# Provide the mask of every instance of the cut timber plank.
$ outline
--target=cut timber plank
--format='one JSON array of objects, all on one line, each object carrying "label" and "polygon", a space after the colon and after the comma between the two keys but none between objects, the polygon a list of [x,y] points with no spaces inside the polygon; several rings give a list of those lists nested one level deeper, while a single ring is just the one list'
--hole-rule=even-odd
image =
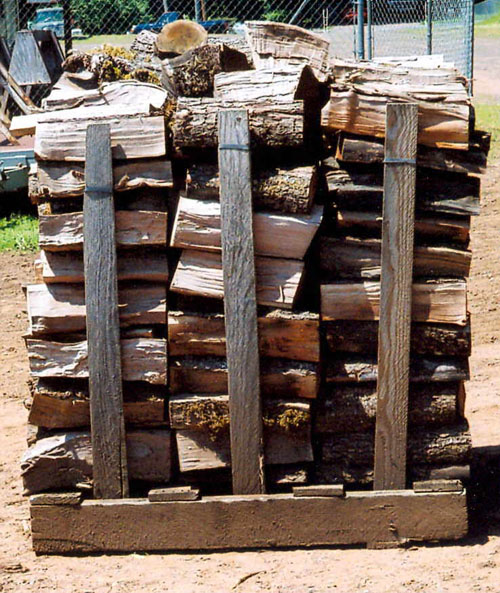
[{"label": "cut timber plank", "polygon": [[[89,378],[88,360],[87,342],[69,343],[62,343],[28,339],[26,343],[30,362],[30,372],[33,377]],[[121,341],[122,366],[123,380],[130,381],[143,381],[159,385],[166,384],[166,341],[161,339],[126,339]]]},{"label": "cut timber plank", "polygon": [[51,493],[37,494],[30,496],[30,505],[79,505],[82,500],[82,492],[66,492],[64,493]]},{"label": "cut timber plank", "polygon": [[406,460],[410,363],[410,334],[412,315],[412,292],[416,173],[417,133],[418,127],[418,105],[413,103],[405,104],[388,103],[386,114],[386,127],[383,216],[382,229],[381,278],[380,314],[378,347],[377,406],[375,445],[374,487],[378,490],[394,490],[406,488]]},{"label": "cut timber plank", "polygon": [[[466,536],[468,529],[466,493],[416,493],[412,491],[390,492],[348,492],[345,497],[316,498],[312,497],[295,498],[292,494],[234,496],[228,497],[204,497],[201,501],[189,502],[150,503],[143,499],[124,501],[84,501],[80,507],[58,506],[31,506],[33,547],[36,553],[43,554],[185,550],[292,547],[319,545],[346,545],[395,541],[456,540]],[[297,517],[308,517],[303,521],[298,521]]]},{"label": "cut timber plank", "polygon": [[[252,171],[252,196],[254,207],[258,209],[304,214],[309,213],[312,209],[318,186],[318,167],[304,166],[283,166],[264,169],[257,169]],[[192,199],[205,200],[219,200],[220,188],[220,182],[218,166],[208,163],[197,163],[190,166],[187,181],[187,197]]]},{"label": "cut timber plank", "polygon": [[[328,277],[337,278],[360,278],[374,279],[380,277],[381,269],[381,243],[380,239],[354,238],[348,237],[344,238],[322,237],[320,241],[320,268]],[[417,245],[414,249],[413,271],[414,277],[428,277],[463,278],[469,275],[472,256],[471,251],[441,246],[425,246]]]},{"label": "cut timber plank", "polygon": [[131,159],[161,157],[166,154],[165,133],[165,121],[163,116],[150,116],[148,112],[149,107],[145,107],[142,112],[136,108],[112,106],[101,106],[97,107],[86,107],[45,113],[39,117],[35,142],[35,155],[38,160],[57,161],[85,161],[85,137],[87,125],[94,123],[107,123],[110,127],[112,152],[115,159]]},{"label": "cut timber plank", "polygon": [[[255,246],[255,253],[259,255],[299,260],[304,259],[305,254],[321,223],[323,211],[323,206],[316,206],[310,215],[300,214],[281,214],[266,212],[254,212],[253,217],[253,227]],[[204,201],[181,197],[178,204],[172,235],[171,246],[179,248],[196,249],[217,252],[221,251],[220,203],[216,201]]]},{"label": "cut timber plank", "polygon": [[[261,359],[261,390],[263,395],[290,397],[298,397],[312,399],[316,397],[319,385],[318,369],[316,364],[306,362],[290,361],[278,359]],[[195,358],[185,357],[170,361],[170,389],[172,393],[227,393],[228,389],[226,360],[222,358]]]},{"label": "cut timber plank", "polygon": [[233,494],[257,494],[265,492],[264,468],[264,449],[260,381],[260,367],[258,343],[256,281],[251,181],[250,140],[248,114],[246,110],[224,110],[219,112],[218,127],[219,137],[220,203],[220,217],[224,298],[226,345],[230,415],[230,446]]},{"label": "cut timber plank", "polygon": [[[209,432],[197,430],[182,429],[175,432],[179,457],[179,467],[181,472],[212,470],[230,467],[233,457],[230,451],[230,441],[228,431],[221,431],[215,439]],[[264,432],[264,459],[266,464],[289,464],[313,460],[310,431],[306,430],[296,433],[272,429],[266,430]]]},{"label": "cut timber plank", "polygon": [[[285,309],[291,309],[298,295],[304,268],[303,262],[298,261],[264,257],[257,257],[255,261],[257,280],[257,304],[277,307]],[[218,299],[224,299],[222,263],[220,254],[189,250],[183,250],[171,284],[171,290],[182,294],[203,296]]]},{"label": "cut timber plank", "polygon": [[[446,324],[413,323],[410,334],[411,354],[422,354],[442,356],[457,356],[466,357],[471,355],[472,341],[470,322],[463,326]],[[376,354],[378,347],[378,321],[325,321],[322,325],[329,351],[333,353],[342,352]]]},{"label": "cut timber plank", "polygon": [[[465,219],[443,218],[420,218],[415,221],[415,234],[417,238],[439,242],[448,241],[452,243],[467,243],[469,239],[470,227],[470,220]],[[337,224],[340,229],[350,235],[360,234],[360,233],[380,236],[381,230],[382,217],[380,213],[374,212],[361,212],[339,209],[337,215]]]},{"label": "cut timber plank", "polygon": [[264,21],[249,21],[245,23],[247,41],[250,47],[255,67],[259,70],[265,68],[279,68],[285,66],[308,64],[320,80],[324,80],[327,74],[330,43],[324,37],[292,24]]},{"label": "cut timber plank", "polygon": [[89,383],[92,449],[93,453],[93,497],[110,499],[128,497],[129,491],[123,407],[122,372],[120,345],[120,324],[118,312],[118,288],[113,189],[110,127],[106,124],[90,124],[86,131],[86,184],[83,207],[84,229],[84,269],[87,341],[87,359]]},{"label": "cut timber plank", "polygon": [[340,484],[333,484],[331,485],[323,485],[303,486],[299,486],[293,487],[293,497],[342,497],[345,495],[344,486]]},{"label": "cut timber plank", "polygon": [[9,129],[10,133],[16,138],[19,138],[28,135],[33,135],[35,134],[37,122],[39,117],[39,113],[32,113],[34,114],[20,115],[12,117],[11,123]]},{"label": "cut timber plank", "polygon": [[[27,286],[27,306],[30,327],[29,331],[32,336],[71,333],[84,331],[86,327],[86,313],[84,291],[82,287],[67,285],[57,285],[35,284]],[[166,289],[164,285],[153,285],[131,288],[124,288],[119,290],[119,314],[121,327],[154,324],[166,325]]]},{"label": "cut timber plank", "polygon": [[[361,383],[330,384],[322,393],[318,401],[315,419],[315,428],[318,433],[340,433],[364,431],[374,426],[375,422],[377,402],[377,391],[374,383]],[[413,382],[410,387],[409,410],[409,421],[412,426],[433,425],[444,425],[456,423],[459,416],[458,399],[461,386],[458,382],[450,383],[444,382],[418,383]]]},{"label": "cut timber plank", "polygon": [[463,490],[463,483],[459,480],[447,480],[443,479],[439,480],[435,480],[419,481],[414,482],[413,486],[413,490],[418,493],[427,492],[459,492]]},{"label": "cut timber plank", "polygon": [[[411,360],[410,371],[410,381],[415,382],[440,381],[463,381],[469,379],[469,370],[467,358],[460,358],[432,357],[424,358],[417,356]],[[327,382],[357,382],[378,381],[378,366],[375,357],[367,356],[337,356],[330,357],[325,366],[325,378]]]},{"label": "cut timber plank", "polygon": [[[76,488],[79,483],[89,483],[93,476],[93,458],[90,433],[80,431],[62,433],[41,439],[27,449],[21,461],[21,470],[26,495],[48,490]],[[166,429],[130,431],[127,434],[127,456],[130,479],[150,482],[165,483],[169,481],[171,476],[171,432]]]},{"label": "cut timber plank", "polygon": [[[173,183],[171,163],[164,158],[158,159],[153,159],[131,161],[124,163],[115,163],[113,167],[113,191],[128,191],[141,188],[171,188]],[[75,163],[68,164],[39,161],[37,171],[37,185],[35,197],[49,199],[76,197],[83,195],[85,183],[85,173],[83,164]]]},{"label": "cut timber plank", "polygon": [[[412,320],[421,322],[448,323],[465,325],[467,321],[467,306],[466,285],[464,281],[444,282],[437,283],[413,284],[412,311]],[[374,282],[335,284],[321,284],[321,311],[323,320],[379,320],[380,302],[380,283]]]},{"label": "cut timber plank", "polygon": [[[315,313],[293,313],[277,309],[257,318],[260,356],[315,362],[319,362],[320,356],[319,323],[319,316]],[[168,330],[169,352],[171,356],[226,356],[225,322],[223,314],[208,314],[173,311],[168,312]]]},{"label": "cut timber plank", "polygon": [[[90,426],[90,409],[89,400],[76,397],[59,397],[55,394],[45,392],[41,393],[37,391],[34,393],[30,408],[28,420],[30,424],[47,428],[64,429],[71,429]],[[132,426],[152,426],[165,424],[165,410],[164,401],[160,399],[152,399],[140,401],[124,401],[123,407],[125,423]]]},{"label": "cut timber plank", "polygon": [[224,101],[262,101],[289,102],[317,96],[319,92],[318,81],[309,65],[302,65],[298,66],[288,66],[276,68],[252,70],[217,74],[214,79],[214,98]]},{"label": "cut timber plank", "polygon": [[[148,254],[137,255],[133,253],[120,254],[117,261],[117,277],[119,281],[134,280],[152,282],[168,282],[168,265],[166,252],[152,252]],[[36,265],[40,265],[41,280],[47,284],[60,283],[71,283],[76,284],[84,282],[84,267],[83,256],[79,253],[42,251]]]},{"label": "cut timber plank", "polygon": [[148,492],[148,500],[152,502],[191,501],[198,500],[200,497],[200,493],[199,489],[195,489],[190,486],[181,486],[175,487],[153,489]]},{"label": "cut timber plank", "polygon": [[[115,211],[115,234],[117,247],[131,247],[142,246],[146,247],[166,246],[167,238],[167,212],[143,211],[138,210],[130,211],[119,211]],[[60,251],[83,250],[83,213],[77,212],[53,215],[39,215],[39,246],[46,251]]]}]

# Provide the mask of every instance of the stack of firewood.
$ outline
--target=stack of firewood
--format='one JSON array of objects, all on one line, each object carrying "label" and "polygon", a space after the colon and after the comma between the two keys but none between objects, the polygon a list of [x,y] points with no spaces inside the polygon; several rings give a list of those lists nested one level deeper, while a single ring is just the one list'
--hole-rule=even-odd
[{"label": "stack of firewood", "polygon": [[330,98],[322,113],[322,123],[330,148],[322,164],[326,180],[327,204],[318,250],[321,273],[321,324],[324,341],[323,362],[325,384],[317,411],[315,427],[321,453],[317,471],[319,480],[369,483],[373,480],[374,436],[376,406],[378,322],[380,303],[380,286],[385,106],[389,101],[418,102],[419,121],[411,347],[408,456],[410,479],[467,476],[471,442],[464,411],[465,396],[464,383],[469,377],[468,359],[471,349],[470,319],[468,314],[466,281],[470,268],[469,232],[471,215],[479,214],[479,176],[485,170],[489,135],[474,130],[473,110],[464,79],[445,63],[438,68],[421,66],[418,61],[404,64],[359,64],[334,61],[330,68]]},{"label": "stack of firewood", "polygon": [[246,52],[214,41],[176,56],[149,61],[155,39],[151,33],[136,45],[144,67],[161,74],[162,86],[135,80],[121,80],[85,89],[78,87],[98,60],[73,61],[65,82],[46,101],[47,113],[35,116],[38,171],[30,191],[40,210],[40,255],[36,264],[38,283],[27,287],[29,326],[27,343],[32,379],[30,446],[22,462],[26,492],[87,487],[92,477],[83,258],[82,197],[85,187],[85,133],[88,123],[103,122],[110,125],[113,156],[124,401],[130,479],[153,483],[211,483],[215,476],[230,477],[229,406],[223,302],[217,118],[221,108],[247,109],[251,142],[254,235],[266,472],[269,489],[307,482],[370,483],[373,478],[373,438],[375,426],[384,120],[388,100],[419,102],[419,137],[410,402],[409,478],[465,475],[471,444],[463,412],[471,340],[464,279],[470,270],[469,217],[478,213],[479,178],[486,164],[487,135],[470,130],[473,114],[464,81],[447,65],[425,69],[418,64],[362,65],[329,61],[327,41],[296,27],[272,23],[249,23]]}]

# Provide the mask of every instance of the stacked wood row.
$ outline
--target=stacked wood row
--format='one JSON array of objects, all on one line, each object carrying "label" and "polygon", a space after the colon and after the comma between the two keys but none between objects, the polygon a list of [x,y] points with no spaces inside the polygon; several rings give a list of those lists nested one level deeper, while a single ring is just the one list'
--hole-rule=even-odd
[{"label": "stacked wood row", "polygon": [[[40,253],[35,264],[36,283],[26,287],[29,326],[26,339],[31,375],[29,424],[37,428],[38,436],[23,457],[22,472],[26,493],[63,489],[87,488],[92,481],[92,455],[90,433],[89,377],[83,254],[83,196],[85,189],[85,139],[87,125],[93,121],[109,124],[113,152],[114,204],[116,211],[116,237],[118,271],[122,369],[129,475],[131,480],[148,483],[168,482],[172,477],[171,437],[165,403],[167,392],[167,283],[170,276],[167,256],[168,234],[168,201],[173,185],[172,167],[168,159],[164,113],[167,96],[166,90],[148,84],[114,83],[112,90],[117,98],[114,105],[88,105],[40,113],[36,123],[35,150],[38,168],[36,177],[31,185],[31,199],[38,203]],[[125,99],[135,92],[137,103]],[[104,96],[107,92],[107,86],[98,91]]]},{"label": "stacked wood row", "polygon": [[470,436],[464,415],[465,393],[464,383],[469,377],[468,359],[472,347],[466,284],[471,262],[469,234],[471,216],[479,214],[480,175],[485,169],[489,145],[488,135],[474,129],[473,111],[464,79],[452,68],[428,69],[399,64],[358,64],[334,60],[330,65],[330,97],[321,115],[328,148],[321,167],[325,182],[325,215],[317,252],[321,278],[321,324],[325,386],[318,401],[315,428],[322,456],[316,467],[318,482],[373,483],[375,417],[377,405],[377,356],[380,291],[382,214],[384,166],[385,106],[390,102],[417,102],[419,111],[411,339],[408,453],[408,479],[466,476],[470,457]]},{"label": "stacked wood row", "polygon": [[[221,227],[218,116],[221,109],[234,108],[248,110],[252,172],[253,223],[265,469],[268,489],[302,483],[372,484],[373,476],[380,285],[385,105],[390,101],[418,101],[420,118],[412,316],[408,456],[408,480],[466,476],[471,444],[463,409],[471,341],[466,282],[470,267],[469,233],[470,217],[479,213],[479,178],[487,163],[488,135],[473,129],[473,113],[463,80],[449,67],[421,69],[398,64],[362,65],[329,60],[329,42],[300,28],[276,23],[248,22],[246,54],[219,41],[204,43],[178,56],[159,57],[155,34],[139,35],[129,55],[106,50],[102,55],[79,54],[68,62],[63,77],[46,101],[46,112],[12,122],[19,135],[36,132],[37,173],[29,190],[39,209],[41,250],[35,264],[36,282],[26,288],[29,327],[26,337],[32,379],[29,421],[36,428],[21,464],[26,492],[88,488],[92,481],[88,354],[83,255],[83,194],[85,190],[85,140],[88,123],[109,124],[112,150],[122,379],[130,480],[151,484],[186,483],[221,490],[228,487],[231,463]],[[142,68],[157,78],[136,75]]]}]

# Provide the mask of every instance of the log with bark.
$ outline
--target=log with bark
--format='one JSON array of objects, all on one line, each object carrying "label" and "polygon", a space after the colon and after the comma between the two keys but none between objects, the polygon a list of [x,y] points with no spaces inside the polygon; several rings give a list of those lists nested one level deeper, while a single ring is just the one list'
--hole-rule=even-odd
[{"label": "log with bark", "polygon": [[[318,365],[314,363],[262,357],[260,367],[261,393],[265,396],[315,399],[319,386],[319,380]],[[171,393],[200,393],[223,394],[228,392],[228,374],[226,358],[210,357],[183,357],[169,360],[169,385]]]},{"label": "log with bark", "polygon": [[[417,243],[441,244],[446,241],[452,244],[469,244],[470,218],[460,217],[451,217],[443,218],[419,216],[415,221],[414,230]],[[338,233],[345,235],[356,236],[377,237],[381,236],[382,217],[380,212],[359,212],[341,208],[337,210],[335,225]]]},{"label": "log with bark", "polygon": [[[31,376],[37,378],[72,378],[77,379],[88,378],[89,374],[88,361],[88,347],[86,341],[74,343],[63,343],[52,341],[33,339],[27,339],[26,343],[28,354]],[[124,381],[144,381],[156,385],[164,385],[167,381],[167,365],[166,340],[160,339],[135,338],[137,339],[121,339],[122,376]]]},{"label": "log with bark", "polygon": [[[415,355],[454,356],[467,357],[471,355],[472,340],[470,322],[463,326],[450,324],[412,323],[410,338],[411,342],[411,353]],[[329,352],[333,353],[344,352],[376,355],[378,347],[378,321],[325,321],[322,326]]]},{"label": "log with bark", "polygon": [[[476,177],[457,174],[450,174],[434,172],[429,170],[420,170],[417,175],[416,202],[417,213],[426,212],[437,212],[445,214],[460,216],[479,215],[480,180]],[[379,167],[350,166],[342,167],[333,157],[322,162],[328,190],[328,199],[341,209],[360,211],[374,211],[381,212],[383,193],[383,170]]]},{"label": "log with bark", "polygon": [[[31,382],[31,389],[32,399],[29,406],[29,414],[28,421],[33,425],[50,429],[70,429],[86,427],[90,427],[90,410],[88,386],[86,381],[52,379],[39,379],[35,382]],[[124,416],[126,424],[130,426],[157,426],[167,424],[167,417],[165,407],[165,388],[145,383],[133,383],[125,382],[123,386],[124,404]]]},{"label": "log with bark", "polygon": [[[85,187],[85,180],[84,165],[76,163],[69,164],[40,161],[37,166],[37,178],[34,190],[30,192],[30,197],[34,202],[44,199],[51,199],[75,197],[83,195]],[[141,188],[170,188],[174,185],[170,161],[163,159],[156,159],[131,161],[124,163],[115,163],[113,168],[114,190],[118,192],[133,190]]]},{"label": "log with bark", "polygon": [[[373,466],[367,466],[361,467],[345,464],[339,464],[330,462],[324,463],[315,464],[315,475],[316,479],[319,484],[345,484],[352,488],[367,487],[373,486],[374,476],[374,471]],[[407,470],[407,486],[411,489],[414,481],[424,481],[438,479],[467,481],[470,477],[470,464],[454,465],[449,465],[409,464]]]},{"label": "log with bark", "polygon": [[[376,384],[372,383],[358,384],[334,384],[325,389],[318,399],[314,425],[317,433],[342,433],[361,432],[371,428],[375,425],[377,402],[377,393]],[[461,383],[412,383],[409,396],[409,426],[445,425],[456,424],[459,419],[459,399],[462,388]]]},{"label": "log with bark", "polygon": [[[413,284],[412,309],[412,321],[465,325],[467,321],[467,305],[466,282],[457,280]],[[380,283],[367,281],[358,283],[321,284],[321,309],[322,319],[326,321],[335,320],[375,320],[379,319],[380,303]]]},{"label": "log with bark", "polygon": [[166,154],[165,120],[163,115],[151,115],[149,106],[145,105],[141,108],[115,105],[111,106],[85,107],[44,113],[38,117],[34,151],[38,160],[57,161],[84,161],[86,131],[89,123],[108,123],[110,128],[113,159],[135,159],[161,157]]},{"label": "log with bark", "polygon": [[[33,336],[39,336],[51,334],[63,334],[84,331],[86,327],[86,319],[85,298],[83,288],[69,285],[56,285],[36,284],[27,286],[27,307],[29,322],[29,333]],[[121,327],[156,324],[166,325],[166,289],[164,285],[152,285],[140,287],[128,287],[119,290],[119,311]]]},{"label": "log with bark", "polygon": [[212,97],[214,93],[214,77],[220,73],[249,70],[251,67],[245,54],[224,44],[206,44],[188,51],[177,57],[163,60],[161,82],[170,94],[175,97]]},{"label": "log with bark", "polygon": [[[117,247],[121,248],[128,247],[165,247],[167,242],[167,212],[133,210],[129,211],[116,210],[115,215],[115,238]],[[49,215],[39,215],[39,246],[46,251],[83,251],[83,212],[72,212],[67,214]]]},{"label": "log with bark", "polygon": [[[320,241],[319,252],[319,258],[320,268],[325,278],[331,279],[342,278],[358,278],[375,279],[380,278],[381,268],[381,239],[362,239],[350,237],[340,238],[323,236]],[[413,273],[414,277],[430,277],[461,278],[469,276],[472,255],[470,251],[461,249],[456,249],[445,246],[429,246],[415,245],[414,252]]]},{"label": "log with bark", "polygon": [[[315,206],[310,215],[302,214],[281,214],[265,212],[256,212],[253,217],[254,248],[257,255],[299,260],[303,259],[318,229],[322,219],[323,207]],[[171,247],[193,249],[215,252],[221,252],[221,233],[220,202],[216,201],[199,200],[181,197],[178,203],[177,212],[172,232]]]},{"label": "log with bark", "polygon": [[[432,465],[464,465],[470,462],[472,448],[471,437],[467,423],[463,422],[452,426],[434,427],[416,427],[408,432],[408,462],[413,465],[427,464]],[[374,460],[374,433],[370,431],[352,433],[324,435],[321,442],[322,461],[346,466],[360,467],[373,466]]]},{"label": "log with bark", "polygon": [[[314,167],[279,166],[275,168],[254,170],[252,178],[252,196],[254,208],[258,210],[264,209],[292,213],[309,213],[312,209],[318,186],[318,170]],[[203,163],[197,163],[190,166],[187,184],[187,198],[203,200],[219,200],[220,180],[217,166]]]},{"label": "log with bark", "polygon": [[[92,479],[92,451],[90,433],[80,431],[62,433],[39,440],[26,451],[21,461],[21,469],[25,495],[44,491],[59,490],[72,490],[86,485],[90,486]],[[171,432],[165,429],[131,431],[127,433],[127,461],[129,476],[132,480],[160,483],[167,483],[171,477]]]},{"label": "log with bark", "polygon": [[[486,172],[487,152],[480,144],[482,132],[472,131],[468,151],[459,151],[451,149],[441,149],[433,148],[422,145],[418,146],[417,161],[418,166],[449,172],[469,174],[481,174]],[[338,139],[336,157],[339,161],[372,164],[382,163],[384,158],[384,144],[381,139],[351,136],[342,133]]]},{"label": "log with bark", "polygon": [[[468,358],[450,357],[433,357],[423,358],[419,356],[410,359],[410,382],[434,382],[463,381],[469,379]],[[372,356],[350,355],[330,356],[324,363],[324,377],[327,383],[366,382],[378,381],[378,366],[376,357]]]},{"label": "log with bark", "polygon": [[[277,309],[260,315],[258,321],[259,352],[262,356],[314,362],[319,362],[320,358],[319,325],[319,316],[315,313],[293,313]],[[169,352],[171,356],[226,356],[226,343],[224,317],[222,314],[207,314],[195,312],[168,311],[168,332]]]},{"label": "log with bark", "polygon": [[309,64],[317,77],[324,81],[327,75],[330,44],[328,40],[317,34],[297,26],[284,23],[264,21],[246,21],[246,37],[251,50],[254,63],[257,69],[272,68],[293,65]]},{"label": "log with bark", "polygon": [[385,113],[387,102],[409,102],[418,104],[418,143],[438,148],[468,150],[469,146],[469,129],[472,116],[472,107],[466,86],[460,76],[445,70],[441,73],[435,70],[421,72],[417,69],[408,69],[399,76],[397,68],[354,62],[342,62],[338,64],[334,62],[330,72],[330,99],[322,113],[322,124],[328,132],[342,131],[363,136],[385,137]]},{"label": "log with bark", "polygon": [[[264,257],[255,258],[257,281],[256,291],[258,304],[286,309],[292,308],[297,298],[304,269],[303,262],[292,260]],[[188,295],[194,295],[218,299],[223,299],[224,293],[221,254],[190,250],[183,250],[170,287],[172,291]]]},{"label": "log with bark", "polygon": [[[83,254],[74,252],[60,252],[42,251],[35,262],[36,280],[48,284],[64,284],[68,283],[75,284],[83,284],[85,279],[84,270]],[[117,276],[119,281],[167,282],[169,277],[168,272],[167,252],[158,250],[135,253],[119,253],[117,261]]]},{"label": "log with bark", "polygon": [[174,149],[182,154],[199,153],[210,149],[215,150],[218,145],[218,134],[217,130],[218,112],[222,109],[248,109],[251,143],[254,148],[283,149],[301,149],[304,145],[304,107],[302,101],[295,101],[287,103],[263,102],[227,102],[209,98],[179,98],[172,126],[173,142]]}]

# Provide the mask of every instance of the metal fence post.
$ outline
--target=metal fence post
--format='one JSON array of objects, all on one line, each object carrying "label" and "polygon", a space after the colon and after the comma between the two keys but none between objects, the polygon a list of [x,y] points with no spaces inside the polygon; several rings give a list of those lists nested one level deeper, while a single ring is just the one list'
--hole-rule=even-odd
[{"label": "metal fence post", "polygon": [[466,24],[467,28],[466,35],[467,42],[466,57],[467,62],[466,65],[466,77],[468,80],[468,92],[472,97],[473,91],[473,74],[474,70],[473,66],[474,58],[474,0],[467,0],[467,15]]},{"label": "metal fence post", "polygon": [[372,0],[366,0],[367,10],[367,59],[371,61],[373,56],[372,37],[372,32],[373,34],[372,25]]},{"label": "metal fence post", "polygon": [[365,58],[364,37],[364,14],[365,0],[357,0],[357,48],[356,55],[358,60],[362,60]]},{"label": "metal fence post", "polygon": [[427,0],[426,5],[426,14],[427,36],[427,55],[431,55],[433,50],[432,47],[432,32],[433,34],[432,28],[433,24],[432,9],[432,4],[433,0]]}]

